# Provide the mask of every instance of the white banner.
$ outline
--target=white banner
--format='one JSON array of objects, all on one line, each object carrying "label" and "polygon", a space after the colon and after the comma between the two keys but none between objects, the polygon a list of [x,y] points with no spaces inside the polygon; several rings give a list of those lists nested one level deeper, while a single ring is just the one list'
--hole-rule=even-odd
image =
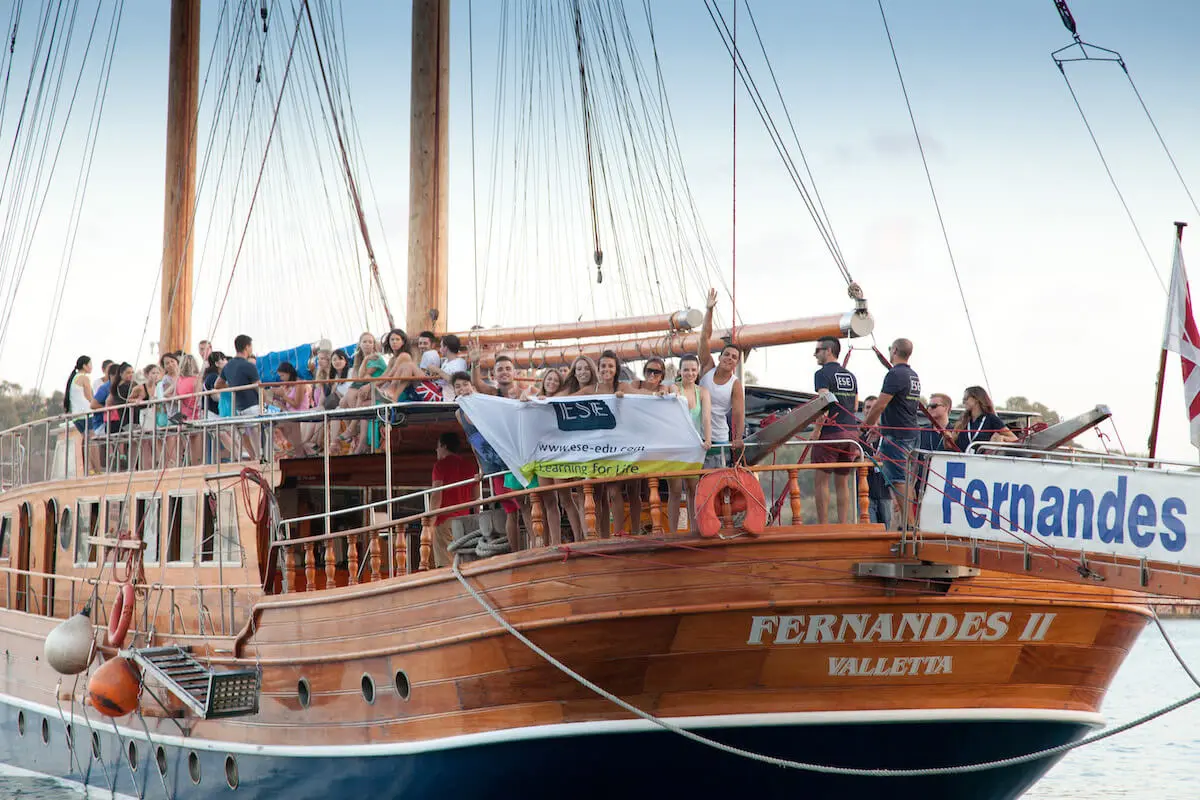
[{"label": "white banner", "polygon": [[1052,547],[1200,566],[1200,543],[1189,539],[1189,509],[1200,509],[1200,473],[1180,472],[1065,463],[1032,459],[1014,459],[939,453],[931,458],[928,480],[920,506],[919,523],[920,531],[1007,542],[1031,541],[1019,532],[1031,533]]},{"label": "white banner", "polygon": [[705,456],[703,443],[693,424],[684,398],[676,396],[627,395],[619,399],[612,395],[581,396],[524,402],[479,394],[457,398],[462,409],[521,482],[527,486],[534,475],[556,478],[597,478],[699,469]]}]

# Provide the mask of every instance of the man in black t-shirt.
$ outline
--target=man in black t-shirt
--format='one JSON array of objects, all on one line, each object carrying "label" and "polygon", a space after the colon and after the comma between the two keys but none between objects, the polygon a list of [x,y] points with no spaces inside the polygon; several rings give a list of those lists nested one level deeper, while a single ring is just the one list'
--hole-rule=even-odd
[{"label": "man in black t-shirt", "polygon": [[[215,384],[216,389],[244,387],[234,392],[234,412],[236,416],[255,417],[261,414],[258,389],[259,377],[256,365],[250,360],[254,358],[252,338],[242,333],[235,338],[236,356],[228,360]],[[252,459],[258,459],[258,433],[253,425],[247,425],[243,432],[244,445]]]},{"label": "man in black t-shirt", "polygon": [[[838,401],[827,413],[820,426],[819,440],[854,440],[857,436],[858,422],[855,413],[858,389],[856,377],[839,363],[840,343],[835,337],[822,337],[817,341],[814,356],[820,367],[813,378],[816,392],[829,391]],[[844,524],[854,520],[852,499],[856,497],[852,467],[834,468],[838,521]],[[819,443],[813,446],[812,459],[813,464],[849,463],[859,460],[859,448],[847,442]],[[817,519],[819,524],[828,523],[829,487],[829,469],[815,471],[814,480]]]},{"label": "man in black t-shirt", "polygon": [[908,499],[909,478],[906,472],[909,452],[915,447],[918,435],[918,407],[921,388],[919,376],[908,364],[913,348],[912,341],[902,338],[894,341],[889,351],[892,367],[885,377],[878,399],[864,420],[864,427],[870,427],[879,422],[882,434],[878,451],[884,478],[891,487],[896,505],[896,521],[903,519],[900,513]]}]

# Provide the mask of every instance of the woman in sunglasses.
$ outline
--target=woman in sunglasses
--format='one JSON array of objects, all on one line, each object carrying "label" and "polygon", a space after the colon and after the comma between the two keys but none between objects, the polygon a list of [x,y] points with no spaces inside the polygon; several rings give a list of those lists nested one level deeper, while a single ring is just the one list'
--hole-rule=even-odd
[{"label": "woman in sunglasses", "polygon": [[664,360],[656,356],[647,360],[643,368],[644,379],[631,382],[630,393],[663,395],[676,393],[676,387],[672,384],[666,383],[666,366]]}]

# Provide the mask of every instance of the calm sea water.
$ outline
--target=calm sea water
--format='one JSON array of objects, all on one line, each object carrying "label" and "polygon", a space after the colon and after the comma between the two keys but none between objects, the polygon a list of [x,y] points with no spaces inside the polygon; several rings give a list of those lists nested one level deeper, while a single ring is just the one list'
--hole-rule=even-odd
[{"label": "calm sea water", "polygon": [[[1091,800],[1193,800],[1200,796],[1195,772],[1200,760],[1200,700],[1168,715],[1098,743],[1072,752],[1027,795],[1025,800],[1061,800],[1065,798],[1087,798]],[[1197,689],[1175,661],[1155,626],[1147,627],[1117,676],[1107,696],[1104,711],[1110,725],[1123,723],[1192,693]],[[20,798],[24,800],[65,800],[79,798],[79,794],[46,781],[0,777],[0,798]],[[1176,620],[1165,622],[1168,633],[1193,671],[1200,674],[1200,621]]]}]

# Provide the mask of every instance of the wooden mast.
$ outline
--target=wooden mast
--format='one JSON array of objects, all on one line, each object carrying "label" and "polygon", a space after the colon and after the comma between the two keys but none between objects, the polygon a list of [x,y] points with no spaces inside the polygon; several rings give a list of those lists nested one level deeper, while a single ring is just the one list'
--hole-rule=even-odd
[{"label": "wooden mast", "polygon": [[195,201],[196,123],[199,89],[200,53],[200,0],[172,0],[171,5],[164,228],[161,289],[159,352],[191,351],[191,331],[193,242],[191,227]]},{"label": "wooden mast", "polygon": [[410,157],[410,215],[407,308],[404,326],[413,337],[422,329],[444,331],[448,292],[446,236],[448,196],[449,26],[450,0],[413,0]]}]

